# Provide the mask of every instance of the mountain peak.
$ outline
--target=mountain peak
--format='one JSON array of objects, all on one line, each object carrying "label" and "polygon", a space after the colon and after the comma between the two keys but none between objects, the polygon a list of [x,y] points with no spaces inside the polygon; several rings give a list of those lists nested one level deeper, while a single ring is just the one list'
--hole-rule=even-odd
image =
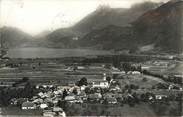
[{"label": "mountain peak", "polygon": [[170,0],[169,2],[174,3],[183,1],[181,0]]},{"label": "mountain peak", "polygon": [[111,9],[112,8],[108,5],[99,5],[96,10],[99,11],[104,11],[102,10],[106,11]]}]

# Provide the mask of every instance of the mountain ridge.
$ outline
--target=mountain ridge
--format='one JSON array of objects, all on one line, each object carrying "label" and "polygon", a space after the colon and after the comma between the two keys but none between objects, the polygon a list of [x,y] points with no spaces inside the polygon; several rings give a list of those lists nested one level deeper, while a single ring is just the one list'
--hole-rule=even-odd
[{"label": "mountain ridge", "polygon": [[7,27],[2,27],[0,28],[1,40],[2,38],[1,42],[4,43],[2,44],[8,48],[12,48],[16,47],[25,46],[24,44],[25,44],[33,40],[33,37],[30,35],[22,31],[17,28],[13,27],[9,27],[5,26]]}]

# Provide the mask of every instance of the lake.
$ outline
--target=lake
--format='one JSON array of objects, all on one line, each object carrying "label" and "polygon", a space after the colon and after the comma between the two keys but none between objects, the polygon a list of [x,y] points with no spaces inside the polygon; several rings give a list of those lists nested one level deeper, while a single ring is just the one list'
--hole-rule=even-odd
[{"label": "lake", "polygon": [[109,51],[99,50],[83,49],[63,49],[47,48],[12,48],[14,49],[10,49],[8,50],[8,54],[7,56],[11,58],[52,58],[69,57],[75,57],[93,55],[108,55],[113,53]]}]

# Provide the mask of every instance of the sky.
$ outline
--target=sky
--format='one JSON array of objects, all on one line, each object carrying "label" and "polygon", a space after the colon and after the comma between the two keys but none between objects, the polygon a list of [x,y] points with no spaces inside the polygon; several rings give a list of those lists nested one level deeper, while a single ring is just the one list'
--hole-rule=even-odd
[{"label": "sky", "polygon": [[[52,31],[59,28],[63,28],[68,27],[73,25],[90,13],[94,11],[99,5],[108,5],[112,8],[130,8],[132,4],[143,2],[144,0],[0,0],[0,27],[7,26],[19,28],[21,30],[32,35],[36,35],[42,32],[47,31]],[[150,1],[159,2],[165,2],[168,0],[152,0]],[[145,0],[145,1],[149,1],[150,0]]]}]

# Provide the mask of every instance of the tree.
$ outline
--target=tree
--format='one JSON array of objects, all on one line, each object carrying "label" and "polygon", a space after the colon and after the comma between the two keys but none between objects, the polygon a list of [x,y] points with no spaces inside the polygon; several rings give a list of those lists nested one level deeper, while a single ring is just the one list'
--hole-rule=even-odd
[{"label": "tree", "polygon": [[68,109],[68,105],[66,101],[64,100],[59,100],[58,102],[58,106],[62,108],[63,108],[64,111],[67,111]]},{"label": "tree", "polygon": [[68,95],[66,89],[64,89],[62,99],[63,99]]},{"label": "tree", "polygon": [[30,83],[31,82],[27,82],[25,85],[25,87],[22,93],[22,96],[25,97],[26,97],[30,98],[32,95],[32,87]]},{"label": "tree", "polygon": [[27,77],[23,77],[22,79],[18,81],[13,84],[13,87],[15,87],[20,84],[22,83],[26,83],[29,82],[29,78]]},{"label": "tree", "polygon": [[75,87],[73,90],[73,94],[77,95],[78,93],[77,89]]},{"label": "tree", "polygon": [[81,78],[77,84],[79,86],[83,86],[83,85],[87,86],[88,84],[87,80],[84,76],[83,78]]},{"label": "tree", "polygon": [[147,81],[147,78],[145,77],[143,77],[142,81],[145,82]]},{"label": "tree", "polygon": [[111,69],[111,64],[105,64],[104,68],[109,69]]},{"label": "tree", "polygon": [[122,65],[123,69],[126,73],[131,70],[131,66],[130,63],[123,63]]},{"label": "tree", "polygon": [[111,77],[107,76],[109,77],[106,77],[106,79],[108,82],[109,84],[111,80]]},{"label": "tree", "polygon": [[23,77],[22,80],[22,82],[26,82],[30,80],[29,79],[28,77]]},{"label": "tree", "polygon": [[88,87],[85,88],[85,93],[88,94],[90,93],[90,88]]}]

